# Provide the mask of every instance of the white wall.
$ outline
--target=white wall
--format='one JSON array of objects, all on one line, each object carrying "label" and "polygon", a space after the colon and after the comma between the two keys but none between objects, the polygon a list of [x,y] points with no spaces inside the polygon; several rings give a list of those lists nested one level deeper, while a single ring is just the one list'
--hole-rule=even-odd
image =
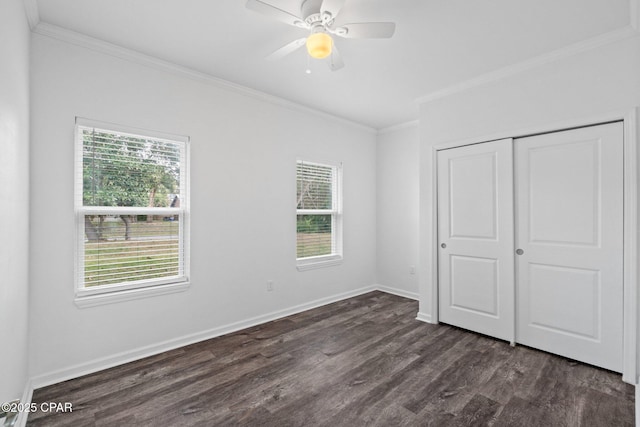
[{"label": "white wall", "polygon": [[499,134],[507,137],[510,133],[533,127],[546,127],[551,130],[568,121],[579,121],[614,111],[627,111],[640,104],[640,37],[636,35],[543,65],[500,80],[420,105],[420,241],[420,312],[423,318],[429,319],[435,309],[432,294],[434,283],[433,276],[434,268],[430,263],[435,245],[433,229],[432,182],[432,146],[446,142],[485,138]]},{"label": "white wall", "polygon": [[[377,152],[377,282],[382,288],[416,298],[418,294],[417,268],[418,258],[419,158],[419,143],[418,126],[417,122],[383,131],[378,135]],[[410,271],[413,265],[415,272]]]},{"label": "white wall", "polygon": [[[279,106],[229,90],[35,34],[32,46],[32,242],[31,369],[36,379],[58,380],[107,361],[123,359],[140,349],[277,311],[373,285],[375,280],[375,135],[374,131],[294,108]],[[74,306],[73,130],[76,116],[182,135],[191,136],[191,288],[185,292],[82,309]],[[341,266],[298,272],[295,265],[295,158],[344,162],[344,262]],[[275,280],[275,292],[266,293],[266,280]]]},{"label": "white wall", "polygon": [[2,244],[0,248],[0,334],[2,341],[0,356],[0,403],[21,397],[27,381],[28,309],[28,229],[29,197],[29,53],[30,33],[22,0],[7,0],[0,2],[0,76],[0,182],[2,186],[2,207],[0,211],[0,222],[2,229]]}]

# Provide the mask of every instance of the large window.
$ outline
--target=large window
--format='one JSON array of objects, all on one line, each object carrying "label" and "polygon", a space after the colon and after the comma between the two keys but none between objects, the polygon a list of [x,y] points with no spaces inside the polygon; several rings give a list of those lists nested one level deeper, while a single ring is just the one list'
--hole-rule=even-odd
[{"label": "large window", "polygon": [[78,119],[76,131],[76,217],[78,234],[77,297],[188,282],[187,250],[185,238],[188,223],[187,176],[187,138],[149,135],[115,126],[98,124]]},{"label": "large window", "polygon": [[342,238],[341,234],[342,224],[340,190],[341,166],[316,163],[299,160],[297,164],[297,262],[299,270],[338,263],[342,260]]}]

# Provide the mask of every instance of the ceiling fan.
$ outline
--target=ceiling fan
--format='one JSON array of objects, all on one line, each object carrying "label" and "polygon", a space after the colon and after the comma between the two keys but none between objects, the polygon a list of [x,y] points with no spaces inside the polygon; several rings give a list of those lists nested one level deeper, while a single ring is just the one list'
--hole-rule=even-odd
[{"label": "ceiling fan", "polygon": [[246,8],[263,14],[293,26],[309,30],[309,35],[291,42],[267,56],[268,60],[277,60],[295,51],[305,45],[308,53],[312,58],[321,59],[329,57],[328,66],[334,71],[343,67],[344,63],[339,52],[334,43],[332,36],[336,36],[344,38],[391,38],[395,31],[395,22],[365,22],[336,25],[335,20],[346,0],[303,0],[299,17],[260,0],[247,0]]}]

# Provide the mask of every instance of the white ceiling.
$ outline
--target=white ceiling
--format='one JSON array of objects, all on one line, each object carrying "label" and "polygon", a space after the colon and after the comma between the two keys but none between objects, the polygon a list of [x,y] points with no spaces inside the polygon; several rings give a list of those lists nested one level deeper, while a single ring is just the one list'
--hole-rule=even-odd
[{"label": "white ceiling", "polygon": [[[305,36],[306,32],[245,9],[245,0],[37,0],[40,21],[49,23],[174,63],[379,129],[417,119],[416,99],[485,73],[514,64],[592,37],[629,25],[629,0],[348,0],[336,21],[340,23],[366,21],[394,21],[398,25],[393,39],[366,40],[337,39],[336,43],[346,64],[345,68],[332,73],[321,61],[311,60],[312,75],[305,74],[308,60],[304,48],[277,62],[264,61],[265,56],[290,41]],[[263,0],[299,16],[300,0]]]}]

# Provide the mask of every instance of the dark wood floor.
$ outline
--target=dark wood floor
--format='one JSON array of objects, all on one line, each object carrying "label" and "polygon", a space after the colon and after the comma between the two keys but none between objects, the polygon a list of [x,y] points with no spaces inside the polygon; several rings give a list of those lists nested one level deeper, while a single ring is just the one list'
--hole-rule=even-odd
[{"label": "dark wood floor", "polygon": [[37,411],[29,416],[28,426],[364,426],[632,426],[634,422],[634,388],[622,382],[620,375],[521,346],[512,348],[507,343],[444,325],[431,325],[416,321],[417,302],[380,292],[374,292],[262,325],[34,391],[33,402],[73,402],[73,413],[52,415]]}]

